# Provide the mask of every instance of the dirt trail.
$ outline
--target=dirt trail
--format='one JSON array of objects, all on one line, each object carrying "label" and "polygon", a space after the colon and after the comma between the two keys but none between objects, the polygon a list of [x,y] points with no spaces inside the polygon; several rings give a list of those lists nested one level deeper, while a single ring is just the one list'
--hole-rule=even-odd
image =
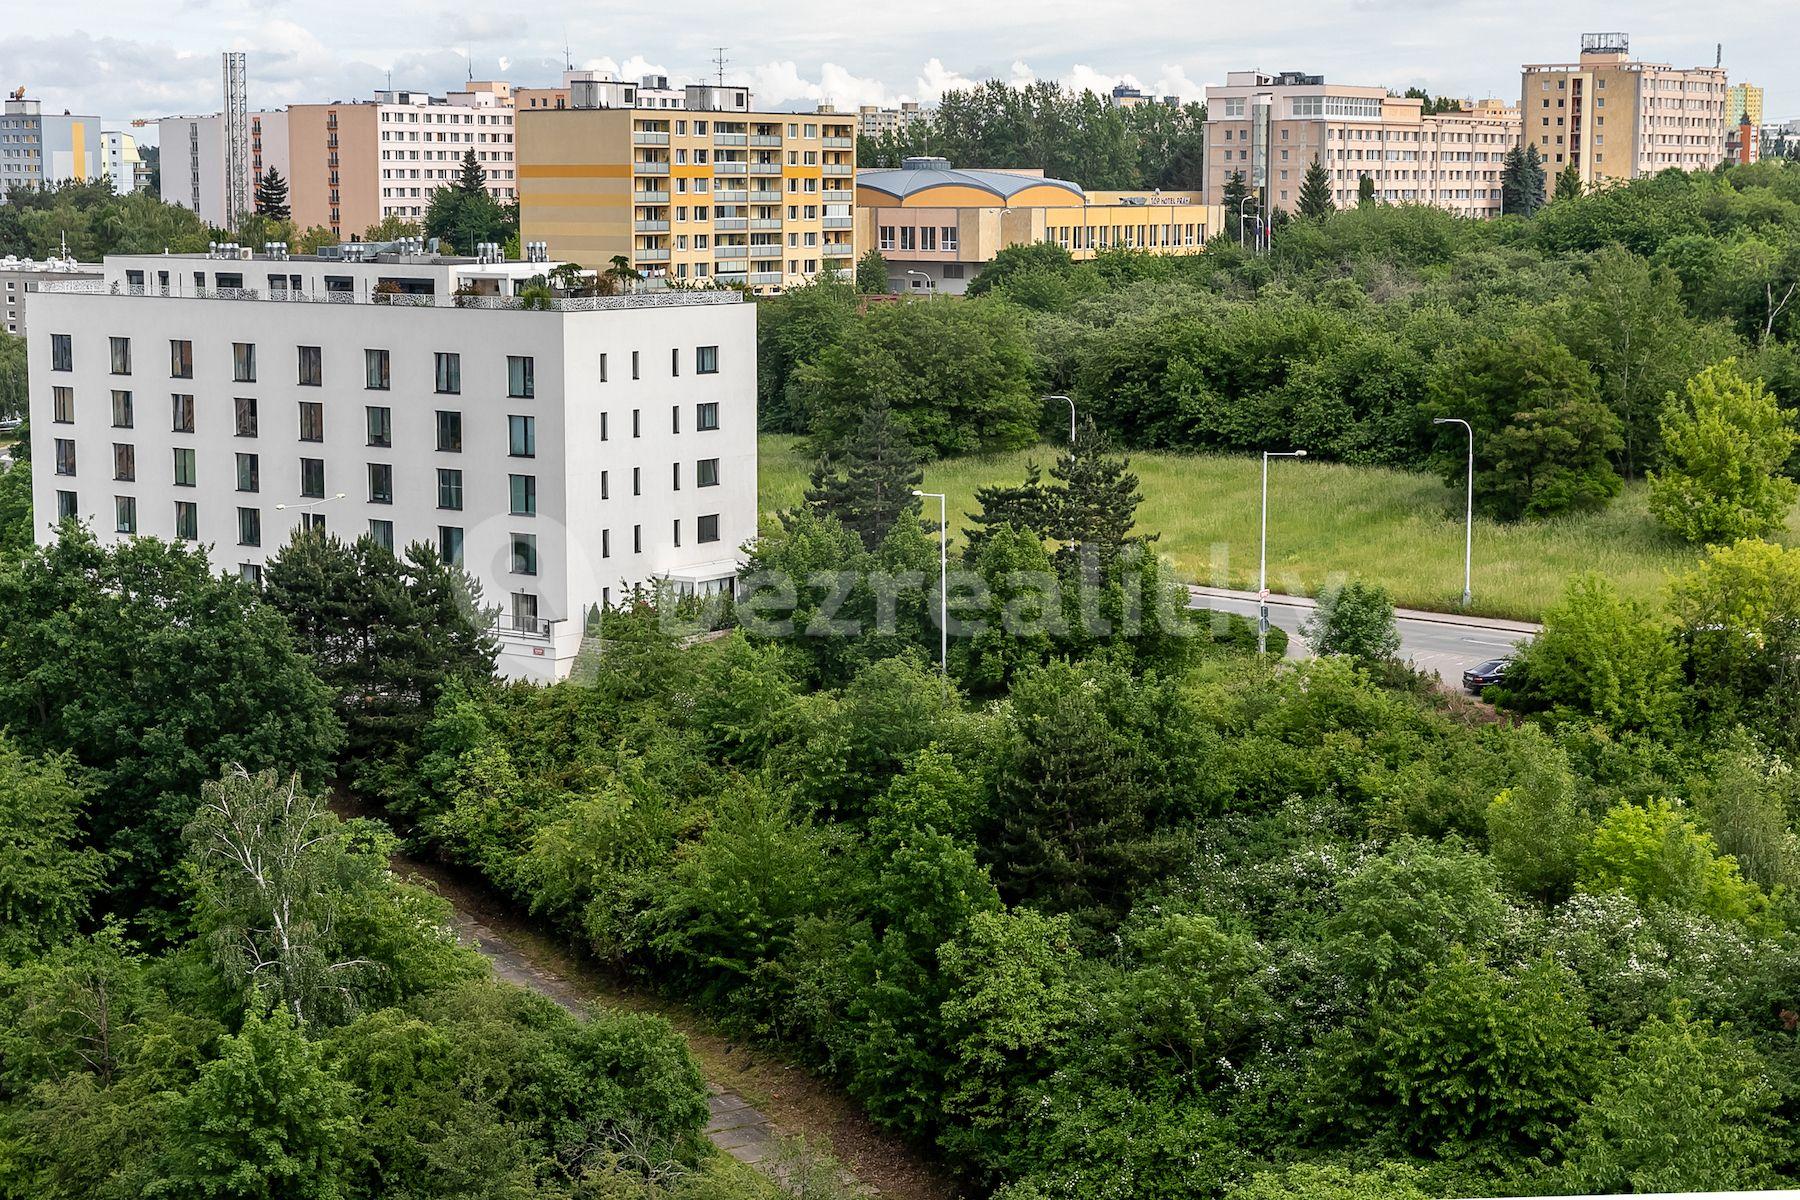
[{"label": "dirt trail", "polygon": [[397,856],[393,864],[397,874],[431,886],[453,905],[459,934],[489,959],[499,977],[542,994],[575,1012],[594,1002],[615,1008],[658,1013],[685,1036],[708,1081],[711,1116],[706,1132],[716,1146],[743,1162],[760,1164],[774,1157],[782,1138],[799,1137],[826,1147],[865,1191],[894,1200],[956,1200],[962,1193],[941,1169],[893,1137],[875,1129],[852,1100],[803,1069],[750,1045],[725,1037],[701,1017],[652,993],[608,977],[559,941],[543,933],[484,888],[471,884],[447,867]]}]

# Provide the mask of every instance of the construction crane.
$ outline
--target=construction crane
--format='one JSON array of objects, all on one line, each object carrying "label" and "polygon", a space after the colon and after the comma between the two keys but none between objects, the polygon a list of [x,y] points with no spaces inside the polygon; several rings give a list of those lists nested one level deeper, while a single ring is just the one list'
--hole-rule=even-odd
[{"label": "construction crane", "polygon": [[24,85],[19,85],[11,94],[10,99],[17,101],[22,101],[25,96],[26,89]]}]

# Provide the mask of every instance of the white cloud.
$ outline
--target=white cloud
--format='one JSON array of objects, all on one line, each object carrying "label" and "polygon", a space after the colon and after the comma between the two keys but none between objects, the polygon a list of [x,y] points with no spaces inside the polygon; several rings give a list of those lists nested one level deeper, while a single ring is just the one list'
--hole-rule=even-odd
[{"label": "white cloud", "polygon": [[946,67],[939,58],[933,57],[925,63],[915,83],[916,98],[925,102],[937,101],[947,91],[968,89],[976,82]]},{"label": "white cloud", "polygon": [[1010,66],[1008,83],[1015,88],[1025,88],[1036,81],[1036,74],[1030,66],[1021,61],[1014,61]]},{"label": "white cloud", "polygon": [[1187,74],[1185,67],[1181,64],[1163,64],[1162,73],[1155,85],[1155,94],[1159,97],[1167,95],[1179,96],[1184,102],[1190,101],[1197,102],[1204,99],[1204,85],[1196,82]]}]

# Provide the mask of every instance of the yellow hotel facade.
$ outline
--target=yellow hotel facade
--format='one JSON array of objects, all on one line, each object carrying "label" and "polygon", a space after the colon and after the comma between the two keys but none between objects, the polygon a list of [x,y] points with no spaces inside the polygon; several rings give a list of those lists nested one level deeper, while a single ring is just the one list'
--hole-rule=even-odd
[{"label": "yellow hotel facade", "polygon": [[745,88],[689,87],[687,108],[594,107],[520,110],[517,115],[517,165],[522,241],[546,241],[551,258],[603,269],[619,256],[649,279],[688,285],[742,285],[764,292],[803,282],[823,271],[850,271],[854,265],[855,114],[751,112]]}]

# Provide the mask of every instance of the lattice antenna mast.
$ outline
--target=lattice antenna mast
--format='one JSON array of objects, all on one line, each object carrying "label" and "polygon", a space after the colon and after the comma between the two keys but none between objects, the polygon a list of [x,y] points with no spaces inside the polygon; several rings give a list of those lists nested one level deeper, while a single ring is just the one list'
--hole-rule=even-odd
[{"label": "lattice antenna mast", "polygon": [[725,83],[725,70],[729,61],[726,55],[727,47],[721,46],[716,48],[716,54],[712,61],[716,68],[716,79],[718,87],[723,88]]},{"label": "lattice antenna mast", "polygon": [[227,220],[230,229],[237,230],[242,219],[252,209],[251,184],[249,177],[249,146],[246,91],[246,55],[242,52],[225,52],[222,56],[223,73],[226,164]]}]

